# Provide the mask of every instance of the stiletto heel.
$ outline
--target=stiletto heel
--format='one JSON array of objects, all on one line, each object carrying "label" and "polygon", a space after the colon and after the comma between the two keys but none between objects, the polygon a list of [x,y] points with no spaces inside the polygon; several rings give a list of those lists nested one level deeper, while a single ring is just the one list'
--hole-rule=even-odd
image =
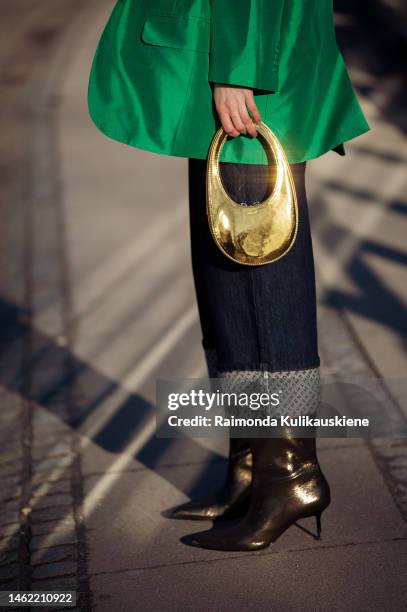
[{"label": "stiletto heel", "polygon": [[317,534],[316,539],[319,540],[321,539],[321,512],[315,514],[316,522]]}]

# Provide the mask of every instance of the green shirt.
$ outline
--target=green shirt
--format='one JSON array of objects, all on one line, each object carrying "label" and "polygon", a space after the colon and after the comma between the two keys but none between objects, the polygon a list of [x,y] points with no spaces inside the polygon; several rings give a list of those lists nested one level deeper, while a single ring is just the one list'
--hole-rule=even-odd
[{"label": "green shirt", "polygon": [[[89,79],[88,106],[93,121],[104,134],[123,143],[160,154],[206,159],[213,135],[221,125],[213,101],[213,83],[220,83],[252,88],[262,119],[275,133],[284,147],[290,164],[318,157],[333,148],[344,154],[341,144],[370,130],[356,96],[335,37],[332,0],[118,0],[103,32],[95,54]],[[221,152],[220,160],[244,163],[268,163],[261,139],[241,135],[227,140]]]}]

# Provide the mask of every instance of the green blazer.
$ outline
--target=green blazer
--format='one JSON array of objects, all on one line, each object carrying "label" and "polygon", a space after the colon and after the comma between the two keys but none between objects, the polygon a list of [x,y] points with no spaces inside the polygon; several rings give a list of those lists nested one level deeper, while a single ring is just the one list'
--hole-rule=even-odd
[{"label": "green blazer", "polygon": [[[213,135],[220,125],[213,99],[213,82],[252,88],[263,121],[274,131],[284,147],[290,163],[296,163],[317,157],[370,129],[357,99],[335,37],[332,0],[119,0],[115,5],[97,46],[89,77],[88,108],[94,123],[107,136],[131,146],[161,154],[206,159]],[[221,160],[243,163],[268,163],[261,139],[240,135],[228,139],[221,152]]]}]

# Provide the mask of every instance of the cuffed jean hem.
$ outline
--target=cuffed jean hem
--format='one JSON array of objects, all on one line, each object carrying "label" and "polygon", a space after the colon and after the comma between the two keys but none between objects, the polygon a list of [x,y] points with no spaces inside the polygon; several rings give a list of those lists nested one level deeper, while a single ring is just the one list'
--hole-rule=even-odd
[{"label": "cuffed jean hem", "polygon": [[[297,370],[293,370],[270,373],[265,374],[261,371],[236,370],[219,374],[219,379],[223,379],[228,393],[244,393],[247,397],[263,393],[270,395],[277,392],[278,398],[277,403],[256,406],[256,416],[282,417],[287,416],[313,415],[317,413],[321,398],[320,373],[320,367]],[[226,406],[226,412],[238,417],[247,414],[247,406],[245,402],[242,406],[239,401]]]}]

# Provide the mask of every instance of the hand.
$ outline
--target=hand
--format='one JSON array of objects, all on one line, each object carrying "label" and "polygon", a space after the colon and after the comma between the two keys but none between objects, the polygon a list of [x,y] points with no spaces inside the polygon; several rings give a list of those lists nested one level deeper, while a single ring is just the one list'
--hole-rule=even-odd
[{"label": "hand", "polygon": [[216,108],[223,127],[226,133],[230,136],[235,137],[242,133],[247,133],[253,137],[257,137],[257,132],[252,119],[249,115],[248,110],[252,113],[254,121],[261,122],[261,117],[253,96],[253,90],[234,86],[214,84],[214,99]]}]

